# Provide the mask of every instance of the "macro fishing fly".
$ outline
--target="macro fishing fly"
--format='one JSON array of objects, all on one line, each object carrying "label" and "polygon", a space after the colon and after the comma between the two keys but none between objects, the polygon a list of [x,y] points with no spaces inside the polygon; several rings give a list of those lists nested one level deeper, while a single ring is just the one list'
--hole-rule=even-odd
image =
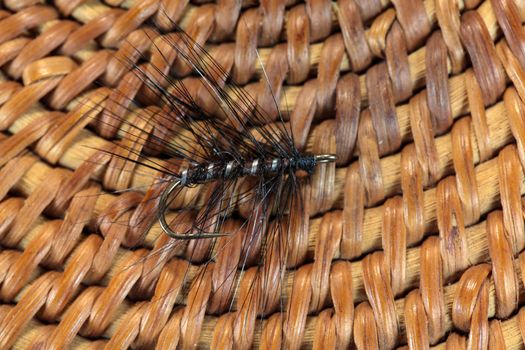
[{"label": "macro fishing fly", "polygon": [[229,161],[225,164],[223,163],[217,164],[209,163],[208,166],[200,164],[188,169],[182,171],[180,177],[173,180],[160,197],[159,211],[158,215],[160,224],[164,232],[172,238],[183,239],[197,239],[217,237],[225,235],[220,233],[213,233],[209,234],[205,233],[189,234],[184,235],[173,232],[166,221],[165,215],[169,195],[181,186],[190,186],[194,184],[203,183],[214,181],[225,181],[234,179],[241,176],[265,177],[277,174],[279,171],[292,172],[303,170],[311,173],[314,167],[319,163],[335,162],[335,156],[327,154],[323,155],[307,156],[300,155],[299,158],[282,159],[276,158],[268,160],[264,159],[259,159],[251,160],[248,164],[238,163],[235,161]]},{"label": "macro fishing fly", "polygon": [[[187,164],[174,173],[135,151],[133,147],[121,147],[120,157],[157,170],[167,176],[168,184],[160,196],[158,218],[163,231],[171,237],[179,239],[198,239],[218,237],[224,234],[203,232],[181,234],[173,232],[166,221],[165,213],[169,207],[170,198],[183,187],[191,187],[196,185],[217,182],[224,183],[216,187],[224,188],[224,184],[234,182],[245,177],[257,178],[260,183],[252,188],[283,189],[277,184],[291,181],[297,184],[296,172],[303,171],[311,175],[318,164],[336,161],[335,155],[327,154],[314,155],[301,153],[294,145],[293,136],[278,109],[277,102],[273,96],[278,118],[274,120],[266,111],[257,106],[253,98],[231,80],[223,69],[204,48],[195,42],[182,29],[178,28],[177,36],[159,36],[161,42],[172,50],[173,57],[169,58],[161,54],[167,68],[177,56],[186,63],[199,78],[200,83],[219,106],[223,119],[210,114],[201,106],[182,80],[172,77],[161,68],[150,63],[146,68],[133,62],[126,62],[147,89],[146,94],[152,95],[161,102],[162,106],[156,117],[150,120],[148,116],[137,115],[137,117],[154,128],[165,130],[162,138],[152,133],[147,138],[141,137],[136,142],[152,142],[171,162]],[[106,114],[106,123],[112,125],[116,122],[124,124],[131,130],[139,128],[115,114]],[[138,101],[124,97],[126,111],[137,114],[129,105]],[[260,200],[268,201],[276,195],[265,195]],[[153,50],[161,50],[151,37]],[[241,198],[247,197],[250,191],[246,191]],[[115,100],[109,99],[108,104],[114,104]],[[236,204],[229,197],[230,205]],[[188,132],[190,137],[181,134]],[[134,133],[128,130],[129,136]],[[246,113],[250,108],[253,112]],[[121,92],[115,95],[121,97]]]},{"label": "macro fishing fly", "polygon": [[[200,290],[205,289],[202,280],[221,253],[238,247],[241,253],[237,258],[231,257],[234,266],[227,269],[222,280],[217,282],[212,293],[225,296],[226,302],[206,310],[211,313],[234,312],[234,320],[247,329],[253,329],[256,318],[263,318],[284,307],[282,297],[286,267],[293,259],[289,244],[304,227],[301,222],[308,214],[303,197],[308,179],[320,164],[336,162],[333,154],[306,154],[297,149],[290,127],[279,110],[276,96],[271,92],[275,109],[270,112],[260,107],[252,96],[234,82],[229,73],[215,60],[213,56],[173,23],[177,32],[164,35],[152,30],[147,33],[151,58],[130,43],[131,53],[120,61],[130,72],[114,90],[94,108],[103,109],[99,122],[99,133],[119,129],[123,138],[115,149],[103,151],[114,158],[109,167],[120,167],[129,172],[133,170],[125,164],[139,165],[159,173],[152,185],[155,189],[147,194],[147,201],[155,203],[155,213],[137,224],[147,230],[157,221],[169,240],[162,245],[156,246],[148,258],[155,259],[166,254],[172,257],[181,253],[176,248],[189,243],[193,248],[186,258],[193,263],[204,262],[192,282]],[[175,212],[181,213],[188,209],[196,210],[189,225],[183,225]],[[176,59],[179,63],[179,70],[193,75],[185,78],[173,67]],[[129,190],[124,182],[115,190]],[[204,256],[196,247],[206,247]],[[193,300],[188,296],[187,304],[190,308]],[[245,344],[248,348],[252,340],[247,339]],[[263,78],[269,80],[263,67]],[[207,304],[197,306],[205,311]],[[123,89],[126,83],[133,88]],[[192,203],[188,208],[183,204]]]}]

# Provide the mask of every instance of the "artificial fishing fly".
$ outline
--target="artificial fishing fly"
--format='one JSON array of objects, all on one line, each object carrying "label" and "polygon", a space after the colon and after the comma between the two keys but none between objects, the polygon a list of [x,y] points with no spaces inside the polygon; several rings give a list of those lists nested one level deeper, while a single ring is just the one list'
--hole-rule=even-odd
[{"label": "artificial fishing fly", "polygon": [[188,169],[183,170],[179,179],[178,177],[165,189],[160,198],[158,216],[161,227],[168,236],[178,239],[198,239],[218,237],[226,234],[214,233],[208,234],[204,233],[190,234],[179,234],[171,230],[165,218],[165,213],[168,207],[168,198],[178,187],[221,180],[231,180],[243,176],[265,177],[276,174],[280,171],[289,172],[295,172],[301,170],[311,173],[316,165],[322,163],[334,162],[336,159],[334,155],[326,154],[313,156],[307,155],[301,155],[297,158],[254,159],[247,164],[236,163],[235,161],[230,161],[226,164],[222,163],[217,164],[209,163],[208,165],[200,164]]},{"label": "artificial fishing fly", "polygon": [[[293,135],[278,108],[277,97],[273,96],[275,111],[269,112],[258,106],[253,97],[234,83],[227,71],[209,53],[173,23],[178,32],[162,35],[150,29],[147,34],[151,45],[149,58],[132,43],[130,56],[119,60],[132,72],[118,85],[129,86],[130,81],[139,85],[126,89],[116,88],[104,102],[103,111],[99,121],[99,131],[102,135],[109,130],[122,130],[123,138],[117,148],[107,152],[114,158],[109,167],[120,167],[125,171],[131,171],[125,164],[137,164],[157,171],[160,175],[153,194],[148,195],[149,200],[155,202],[155,215],[162,231],[172,239],[150,255],[159,256],[183,242],[191,242],[196,246],[203,242],[219,240],[215,250],[209,245],[208,260],[197,276],[205,276],[211,263],[221,254],[219,250],[242,240],[241,254],[236,257],[225,257],[235,264],[216,285],[214,292],[229,300],[229,305],[210,307],[215,314],[225,310],[237,312],[234,320],[250,330],[256,317],[264,317],[284,307],[282,298],[274,296],[285,287],[284,276],[290,253],[289,246],[301,224],[296,223],[304,219],[295,215],[308,215],[303,208],[303,186],[319,164],[336,162],[333,154],[305,154],[295,146]],[[198,212],[189,226],[181,225],[179,216],[169,216],[176,203],[188,203],[184,191],[191,192],[190,196],[204,195],[197,208]],[[173,67],[176,58],[185,64],[195,77],[179,79]],[[203,257],[191,256],[190,261],[201,261]],[[147,230],[151,225],[140,222],[139,226]],[[242,279],[234,280],[239,271],[244,273]],[[199,290],[204,289],[204,282],[196,282]],[[255,268],[255,274],[246,273],[249,267]],[[227,223],[232,217],[238,224]],[[143,220],[153,223],[152,217]],[[188,308],[194,300],[187,300]],[[132,114],[131,120],[123,114]],[[263,76],[268,79],[263,67]]]},{"label": "artificial fishing fly", "polygon": [[[160,118],[155,119],[156,127],[166,129],[168,134],[181,133],[186,130],[193,137],[167,141],[154,135],[149,135],[148,139],[162,148],[173,159],[185,160],[191,165],[176,173],[166,172],[166,168],[157,170],[170,176],[169,184],[160,197],[158,213],[158,218],[163,231],[171,237],[179,239],[198,239],[216,237],[224,235],[216,233],[177,234],[170,229],[165,217],[165,213],[169,206],[169,197],[180,188],[219,181],[227,182],[248,176],[267,180],[272,177],[275,179],[284,174],[294,177],[295,172],[302,170],[311,175],[317,164],[335,162],[335,155],[327,154],[314,155],[303,154],[294,146],[293,137],[286,127],[273,96],[279,119],[276,124],[267,129],[259,129],[261,141],[257,140],[251,129],[268,123],[271,119],[266,111],[257,106],[253,98],[230,80],[227,91],[223,86],[228,74],[201,46],[195,42],[182,30],[172,23],[178,30],[179,35],[175,38],[168,36],[161,37],[162,43],[166,45],[186,63],[190,66],[201,79],[201,83],[219,106],[226,120],[219,120],[201,107],[182,81],[178,81],[164,72],[164,70],[150,63],[145,71],[143,67],[131,62],[132,69],[151,93],[164,103]],[[140,164],[142,154],[134,154],[138,159],[132,160]],[[124,120],[117,120],[133,128],[137,127]],[[171,63],[165,55],[161,53],[166,65]],[[190,143],[195,142],[199,147],[199,152]],[[123,150],[135,153],[131,146]],[[121,118],[111,114],[110,119]],[[244,113],[251,108],[253,113]],[[149,166],[158,167],[158,163]],[[139,141],[146,141],[143,137]],[[155,43],[154,48],[159,49]]]}]

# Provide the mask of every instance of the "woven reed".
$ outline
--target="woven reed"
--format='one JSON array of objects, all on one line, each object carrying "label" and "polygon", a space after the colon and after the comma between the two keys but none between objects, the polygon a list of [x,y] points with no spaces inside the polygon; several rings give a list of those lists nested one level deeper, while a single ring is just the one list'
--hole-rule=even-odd
[{"label": "woven reed", "polygon": [[[341,0],[241,2],[225,0],[213,4],[197,1],[76,1],[0,0],[0,126],[3,131],[0,143],[0,299],[0,348],[119,348],[232,347],[381,348],[522,348],[525,337],[525,311],[521,309],[525,288],[525,225],[524,220],[525,100],[525,2],[498,0]],[[291,123],[299,144],[312,152],[337,152],[339,165],[313,177],[307,237],[298,237],[289,248],[301,258],[289,263],[284,291],[286,319],[282,343],[279,312],[248,330],[233,321],[232,314],[217,312],[221,296],[210,293],[234,259],[242,254],[240,245],[219,252],[212,274],[197,275],[201,262],[186,259],[205,247],[192,243],[179,249],[180,258],[144,263],[141,259],[168,241],[155,224],[144,238],[133,226],[150,208],[139,206],[141,193],[112,194],[110,190],[124,186],[148,189],[153,172],[140,166],[132,172],[118,172],[119,167],[106,166],[111,160],[92,149],[109,148],[117,130],[95,121],[96,135],[79,121],[85,111],[75,98],[88,93],[95,100],[118,86],[132,97],[138,87],[116,58],[129,53],[129,42],[149,54],[153,30],[142,23],[150,17],[166,32],[172,30],[161,9],[201,43],[208,43],[211,54],[267,108],[269,101],[257,56],[245,54],[257,46],[274,91],[282,91],[280,105]],[[122,206],[121,226],[109,228],[95,219],[117,203]],[[256,270],[250,269],[238,278],[241,294]],[[189,73],[177,60],[173,69]],[[178,219],[189,223],[192,215],[185,213]],[[93,85],[101,80],[107,88]],[[160,62],[152,53],[151,62]]]}]

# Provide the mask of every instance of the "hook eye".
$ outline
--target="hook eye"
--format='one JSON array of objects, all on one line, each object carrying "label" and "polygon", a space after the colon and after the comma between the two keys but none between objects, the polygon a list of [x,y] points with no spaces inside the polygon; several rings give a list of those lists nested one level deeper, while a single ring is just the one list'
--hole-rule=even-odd
[{"label": "hook eye", "polygon": [[337,158],[336,159],[336,155],[330,154],[323,154],[319,155],[315,155],[314,157],[317,163],[328,163],[335,162]]}]

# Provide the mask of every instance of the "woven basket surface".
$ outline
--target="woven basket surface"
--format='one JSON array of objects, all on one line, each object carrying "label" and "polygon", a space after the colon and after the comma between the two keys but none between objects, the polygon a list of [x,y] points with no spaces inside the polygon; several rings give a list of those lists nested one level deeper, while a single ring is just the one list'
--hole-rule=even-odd
[{"label": "woven basket surface", "polygon": [[[258,0],[206,0],[0,0],[0,339],[0,349],[243,348],[389,349],[396,348],[524,348],[525,335],[525,258],[524,183],[525,147],[525,0]],[[238,303],[257,269],[253,266],[232,276],[238,285],[235,295],[221,295],[216,288],[231,277],[224,274],[244,253],[239,246],[218,247],[211,269],[199,274],[203,262],[188,257],[206,249],[202,242],[188,241],[170,260],[160,254],[154,259],[144,259],[169,240],[156,222],[143,236],[139,218],[152,214],[152,208],[141,204],[151,184],[152,171],[143,167],[110,166],[119,162],[105,151],[124,136],[121,129],[104,121],[104,112],[127,114],[118,104],[101,104],[102,111],[92,118],[83,118],[88,112],[78,97],[124,96],[120,103],[140,93],[140,81],[120,64],[136,48],[145,67],[163,62],[151,47],[156,37],[170,35],[176,22],[265,107],[269,102],[267,84],[278,97],[280,108],[292,126],[298,147],[313,153],[335,153],[338,161],[313,174],[308,200],[307,237],[289,243],[297,261],[288,261],[282,288],[262,290],[269,297],[283,297],[281,305],[262,318]],[[169,61],[169,69],[180,71],[189,85],[196,77],[180,60]],[[115,212],[115,226],[101,219]],[[124,186],[135,191],[113,191]]]}]

